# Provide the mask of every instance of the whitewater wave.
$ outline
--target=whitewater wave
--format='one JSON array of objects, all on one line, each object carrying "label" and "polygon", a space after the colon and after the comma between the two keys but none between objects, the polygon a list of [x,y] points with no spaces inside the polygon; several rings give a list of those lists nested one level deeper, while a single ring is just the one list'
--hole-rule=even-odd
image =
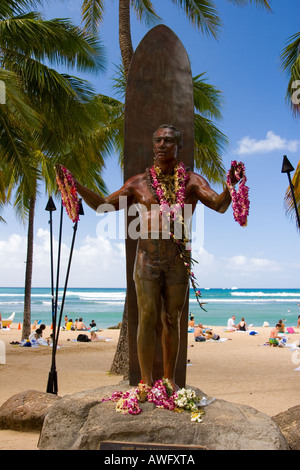
[{"label": "whitewater wave", "polygon": [[[300,301],[300,297],[296,298],[282,299],[271,299],[273,298],[264,299],[257,298],[251,299],[227,299],[207,298],[209,299],[203,298],[199,301],[201,302],[210,303],[296,303]],[[194,303],[198,301],[195,299],[189,299],[191,300],[189,301]]]},{"label": "whitewater wave", "polygon": [[233,292],[229,293],[233,296],[246,297],[259,297],[257,298],[264,297],[272,297],[270,298],[277,297],[298,297],[298,301],[300,298],[300,293],[298,292],[284,292],[278,293],[280,292],[268,293],[260,291],[258,292]]}]

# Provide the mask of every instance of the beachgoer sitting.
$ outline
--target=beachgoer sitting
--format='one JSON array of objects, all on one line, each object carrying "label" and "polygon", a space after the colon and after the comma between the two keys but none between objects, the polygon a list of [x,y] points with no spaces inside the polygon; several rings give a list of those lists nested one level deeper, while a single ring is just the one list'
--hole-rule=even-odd
[{"label": "beachgoer sitting", "polygon": [[90,340],[93,341],[100,341],[100,339],[96,333],[95,330],[93,330],[89,333],[91,334]]},{"label": "beachgoer sitting", "polygon": [[239,328],[235,325],[235,321],[236,317],[235,315],[232,315],[232,317],[228,319],[227,326],[227,331],[234,331],[238,329]]},{"label": "beachgoer sitting", "polygon": [[282,325],[281,326],[279,332],[281,333],[285,333],[285,326],[282,319],[281,318],[278,322],[278,324]]},{"label": "beachgoer sitting", "polygon": [[75,327],[74,327],[72,319],[69,319],[66,325],[66,329],[67,331],[74,330],[75,330]]},{"label": "beachgoer sitting", "polygon": [[195,328],[194,335],[195,341],[198,342],[202,342],[206,340],[204,335],[203,332],[202,324],[198,324]]},{"label": "beachgoer sitting", "polygon": [[279,322],[271,331],[270,333],[269,342],[271,346],[277,346],[279,345],[279,341],[278,340],[282,339],[281,338],[278,334],[281,328],[281,324]]},{"label": "beachgoer sitting", "polygon": [[194,328],[195,326],[195,322],[194,317],[191,313],[190,317],[190,321],[189,319],[188,325],[189,327]]},{"label": "beachgoer sitting", "polygon": [[79,320],[76,326],[76,329],[79,330],[87,330],[90,329],[86,327],[83,322],[83,318],[79,318]]},{"label": "beachgoer sitting", "polygon": [[248,329],[247,324],[245,321],[244,317],[242,317],[241,320],[238,325],[237,328],[240,331],[246,331]]},{"label": "beachgoer sitting", "polygon": [[212,332],[214,331],[207,329],[205,331],[205,335],[204,335],[206,340],[219,340],[220,338],[221,337],[217,334]]},{"label": "beachgoer sitting", "polygon": [[28,339],[29,339],[30,342],[35,341],[36,341],[40,338],[42,338],[42,330],[40,329],[36,329],[35,331],[30,334]]}]

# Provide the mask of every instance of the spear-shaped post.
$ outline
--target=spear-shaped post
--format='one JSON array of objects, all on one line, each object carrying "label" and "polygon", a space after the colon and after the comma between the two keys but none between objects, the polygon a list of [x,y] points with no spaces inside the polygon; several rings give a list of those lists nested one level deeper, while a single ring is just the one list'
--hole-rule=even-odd
[{"label": "spear-shaped post", "polygon": [[290,187],[293,201],[295,209],[298,226],[298,227],[300,231],[300,219],[294,191],[294,186],[293,186],[290,173],[295,170],[294,169],[294,168],[288,159],[286,155],[284,155],[283,160],[282,168],[281,172],[283,173],[287,173]]}]

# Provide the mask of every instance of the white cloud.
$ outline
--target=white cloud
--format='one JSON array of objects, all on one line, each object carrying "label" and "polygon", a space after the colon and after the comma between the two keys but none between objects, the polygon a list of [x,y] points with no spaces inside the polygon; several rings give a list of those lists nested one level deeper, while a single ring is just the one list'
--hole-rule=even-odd
[{"label": "white cloud", "polygon": [[281,271],[285,268],[276,261],[263,258],[254,257],[248,258],[244,255],[236,255],[230,258],[223,258],[227,266],[231,270],[237,271],[241,274],[247,274],[255,272],[257,273],[262,272],[272,272]]},{"label": "white cloud", "polygon": [[268,153],[276,150],[294,152],[298,151],[300,147],[300,140],[288,140],[281,137],[270,130],[266,133],[266,138],[260,140],[246,136],[244,137],[238,142],[239,146],[236,152],[240,155],[248,155],[256,153]]},{"label": "white cloud", "polygon": [[[125,286],[125,242],[110,240],[99,236],[95,238],[89,236],[80,242],[75,240],[68,285],[75,287],[120,287]],[[6,240],[0,240],[0,257],[1,261],[0,280],[0,286],[24,286],[27,244],[27,238],[18,234],[13,234]],[[34,241],[33,280],[33,286],[42,287],[50,285],[51,280],[50,271],[50,240],[49,231],[39,228],[36,233]],[[71,241],[62,241],[61,247],[60,270],[60,286],[64,285],[69,258]],[[53,243],[54,282],[56,282],[58,241],[54,236]]]}]

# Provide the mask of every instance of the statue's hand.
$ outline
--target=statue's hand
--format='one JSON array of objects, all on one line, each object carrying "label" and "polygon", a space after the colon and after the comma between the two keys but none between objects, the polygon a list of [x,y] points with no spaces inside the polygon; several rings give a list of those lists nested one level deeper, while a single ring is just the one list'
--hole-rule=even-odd
[{"label": "statue's hand", "polygon": [[234,165],[231,165],[231,167],[229,171],[229,178],[231,182],[231,183],[233,186],[237,184],[240,179],[241,178],[237,178],[235,172],[236,174],[236,169]]},{"label": "statue's hand", "polygon": [[[61,180],[63,180],[65,175],[64,176],[63,168],[66,168],[63,165],[59,164],[55,164],[55,169],[56,173]],[[71,170],[67,170],[68,174],[69,173],[73,180],[76,186],[76,180],[73,175],[70,171]]]},{"label": "statue's hand", "polygon": [[62,170],[62,165],[60,164],[55,164],[55,167],[54,165],[56,173],[60,179],[63,179],[64,178],[64,174]]}]

